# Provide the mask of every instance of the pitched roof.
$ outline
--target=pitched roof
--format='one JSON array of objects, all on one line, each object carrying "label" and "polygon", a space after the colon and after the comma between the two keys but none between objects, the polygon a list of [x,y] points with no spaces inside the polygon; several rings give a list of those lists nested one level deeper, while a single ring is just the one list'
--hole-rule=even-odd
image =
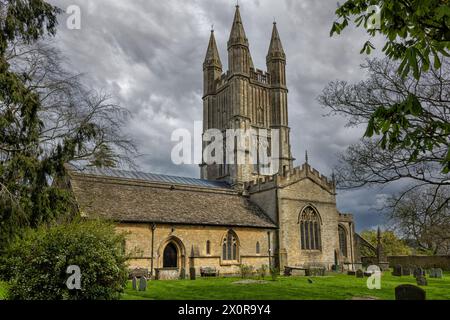
[{"label": "pitched roof", "polygon": [[102,218],[122,222],[176,224],[265,228],[276,228],[275,224],[268,218],[260,208],[223,183],[178,177],[174,177],[123,171],[90,169],[86,171],[79,171],[70,169],[69,173],[71,186],[81,212],[91,218]]}]

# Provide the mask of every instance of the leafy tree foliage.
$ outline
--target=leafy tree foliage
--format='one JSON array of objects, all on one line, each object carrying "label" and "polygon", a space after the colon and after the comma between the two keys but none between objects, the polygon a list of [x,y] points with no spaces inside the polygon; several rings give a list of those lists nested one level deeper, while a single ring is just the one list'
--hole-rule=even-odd
[{"label": "leafy tree foliage", "polygon": [[[397,237],[394,232],[390,231],[386,231],[381,233],[381,240],[384,250],[384,254],[388,256],[409,255],[412,253],[411,248],[407,246],[405,242]],[[377,232],[372,230],[362,231],[361,236],[375,247],[377,247]]]},{"label": "leafy tree foliage", "polygon": [[128,140],[120,136],[120,119],[124,117],[123,109],[110,102],[108,96],[87,90],[81,85],[80,78],[65,72],[61,66],[60,54],[46,46],[40,45],[38,41],[49,39],[56,33],[58,8],[40,0],[12,0],[0,2],[0,250],[22,227],[35,226],[75,214],[74,205],[69,193],[53,182],[62,181],[65,175],[65,163],[83,160],[85,164],[99,166],[115,166],[118,161],[116,156],[117,148],[121,148],[130,155],[134,148]]},{"label": "leafy tree foliage", "polygon": [[[9,283],[9,299],[20,300],[108,300],[119,299],[125,287],[128,275],[126,264],[127,258],[123,249],[124,236],[116,233],[113,224],[97,221],[76,221],[71,223],[50,227],[42,226],[35,229],[31,229],[10,243],[4,254],[0,259],[0,273]],[[66,283],[70,275],[66,273],[69,266],[79,266],[81,273],[81,290],[69,290]]]},{"label": "leafy tree foliage", "polygon": [[395,227],[408,239],[413,240],[414,244],[419,250],[433,254],[450,254],[450,204],[447,199],[450,193],[450,187],[442,187],[440,188],[427,186],[429,187],[417,188],[400,197],[398,196],[391,198],[389,202],[389,216]]},{"label": "leafy tree foliage", "polygon": [[[368,79],[355,84],[339,81],[330,83],[319,98],[320,103],[331,111],[331,114],[337,114],[345,116],[348,120],[348,126],[355,127],[368,124],[374,112],[381,106],[386,109],[399,103],[410,96],[415,96],[420,102],[424,111],[423,116],[415,117],[411,131],[425,130],[434,123],[439,122],[443,124],[450,122],[450,111],[448,106],[450,94],[450,63],[446,60],[443,64],[441,69],[431,71],[417,80],[410,76],[403,79],[395,70],[398,64],[387,59],[381,60],[373,59],[368,61],[362,67],[363,71],[369,74]],[[359,143],[353,145],[345,152],[340,155],[338,164],[335,170],[339,188],[348,189],[385,184],[401,180],[417,185],[443,186],[450,185],[449,175],[441,171],[440,161],[446,154],[448,145],[436,145],[425,153],[414,154],[414,148],[410,149],[399,146],[386,149],[375,139],[364,139]],[[435,133],[434,138],[445,138],[445,132]]]},{"label": "leafy tree foliage", "polygon": [[[402,77],[406,77],[411,73],[417,81],[432,68],[437,71],[442,67],[442,60],[449,57],[450,49],[450,8],[448,0],[410,0],[406,1],[390,0],[348,0],[336,10],[337,21],[333,24],[331,35],[340,33],[349,26],[352,16],[357,27],[365,27],[369,36],[381,35],[386,38],[386,43],[382,50],[390,60],[399,61],[398,72]],[[381,145],[384,149],[402,148],[412,150],[410,158],[413,162],[420,154],[428,153],[436,147],[446,148],[446,152],[440,160],[443,173],[450,173],[450,150],[449,145],[450,123],[432,117],[423,106],[419,98],[412,93],[393,105],[386,106],[380,105],[372,113],[367,126],[366,137],[382,136]],[[372,6],[378,6],[380,10],[380,28],[367,28],[372,22],[374,11],[368,10]],[[416,119],[429,117],[429,125],[425,127],[415,127]],[[370,54],[374,47],[371,42],[367,40],[361,52]]]}]

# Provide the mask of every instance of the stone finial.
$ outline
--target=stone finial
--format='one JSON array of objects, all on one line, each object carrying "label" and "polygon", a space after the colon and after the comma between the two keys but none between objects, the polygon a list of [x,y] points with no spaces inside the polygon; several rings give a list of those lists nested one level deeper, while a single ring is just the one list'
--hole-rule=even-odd
[{"label": "stone finial", "polygon": [[308,152],[306,149],[305,156],[305,163],[308,164],[309,164],[309,161]]}]

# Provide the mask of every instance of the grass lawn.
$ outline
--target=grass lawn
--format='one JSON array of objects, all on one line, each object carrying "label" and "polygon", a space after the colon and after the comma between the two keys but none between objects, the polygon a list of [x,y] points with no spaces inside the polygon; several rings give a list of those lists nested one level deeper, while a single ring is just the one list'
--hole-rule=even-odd
[{"label": "grass lawn", "polygon": [[6,299],[7,291],[7,284],[5,283],[0,281],[0,300],[4,300]]},{"label": "grass lawn", "polygon": [[[355,297],[376,297],[383,300],[395,300],[394,287],[403,284],[416,284],[414,277],[394,277],[389,273],[385,273],[382,278],[382,290],[369,290],[366,284],[367,278],[361,279],[350,276],[337,274],[325,277],[314,277],[312,284],[308,283],[308,277],[281,277],[276,281],[267,280],[267,284],[232,284],[242,279],[230,278],[204,279],[176,281],[150,281],[146,292],[144,293],[132,290],[130,281],[121,299],[125,300],[140,300],[144,299],[155,300],[346,300]],[[446,273],[443,279],[428,279],[428,287],[421,287],[426,291],[428,300],[450,300],[450,273]]]}]

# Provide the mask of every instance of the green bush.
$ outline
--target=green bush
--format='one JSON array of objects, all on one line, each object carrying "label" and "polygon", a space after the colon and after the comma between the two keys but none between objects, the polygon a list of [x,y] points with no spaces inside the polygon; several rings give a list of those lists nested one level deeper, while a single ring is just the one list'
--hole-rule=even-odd
[{"label": "green bush", "polygon": [[262,265],[257,271],[258,275],[260,279],[264,280],[267,274],[267,272],[269,268],[267,265]]},{"label": "green bush", "polygon": [[[77,222],[51,227],[40,227],[35,230],[26,231],[21,237],[11,242],[0,260],[0,273],[7,275],[9,284],[9,299],[20,300],[111,300],[120,298],[120,293],[125,289],[127,278],[126,257],[123,249],[124,235],[117,234],[113,225],[108,223],[97,221]],[[72,265],[78,266],[81,271],[81,290],[69,290],[66,283],[71,274],[66,274],[67,268]]]},{"label": "green bush", "polygon": [[277,280],[279,275],[280,275],[280,269],[275,267],[271,267],[270,269],[270,273],[271,275],[272,281],[276,281]]},{"label": "green bush", "polygon": [[253,272],[253,266],[251,266],[242,264],[239,266],[240,270],[241,278],[245,279],[246,278],[250,278],[252,276]]}]

